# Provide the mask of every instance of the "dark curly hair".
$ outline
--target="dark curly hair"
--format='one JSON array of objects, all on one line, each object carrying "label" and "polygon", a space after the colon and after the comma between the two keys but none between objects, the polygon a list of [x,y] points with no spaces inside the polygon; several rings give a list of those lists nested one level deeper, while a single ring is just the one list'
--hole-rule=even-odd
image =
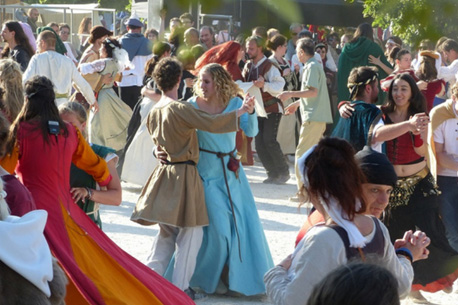
[{"label": "dark curly hair", "polygon": [[[355,152],[351,144],[341,138],[327,137],[321,139],[316,147],[306,161],[306,168],[303,176],[308,178],[309,186],[306,190],[311,197],[318,198],[322,198],[326,204],[329,204],[327,198],[331,197],[335,198],[346,215],[341,215],[346,219],[353,220],[355,215],[363,213],[366,209],[366,205],[363,196],[362,184],[365,183],[365,177],[357,163],[354,156]],[[357,198],[361,203],[361,207],[357,212],[356,203]]]},{"label": "dark curly hair", "polygon": [[168,57],[169,58],[164,58],[159,61],[154,69],[153,73],[153,77],[158,88],[163,92],[167,92],[174,88],[178,83],[181,77],[182,73],[182,65],[177,59]]},{"label": "dark curly hair", "polygon": [[111,37],[107,37],[102,43],[103,48],[106,50],[107,56],[108,58],[112,58],[113,56],[113,51],[115,47],[120,48],[121,48],[121,45],[115,38]]}]

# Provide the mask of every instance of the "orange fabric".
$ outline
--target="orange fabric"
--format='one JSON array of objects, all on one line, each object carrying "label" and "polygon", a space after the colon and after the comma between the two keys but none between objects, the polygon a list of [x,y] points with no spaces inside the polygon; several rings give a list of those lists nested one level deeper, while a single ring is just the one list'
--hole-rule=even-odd
[{"label": "orange fabric", "polygon": [[[73,221],[71,217],[65,217],[67,231],[75,259],[79,267],[92,281],[96,286],[106,304],[112,305],[125,304],[146,305],[163,304],[154,294],[137,279],[118,264],[112,257],[102,250],[99,247],[92,238],[88,235]],[[78,294],[73,290],[71,297],[75,299],[69,300],[67,304],[81,305],[75,301]],[[65,207],[61,204],[62,213],[67,213]]]},{"label": "orange fabric", "polygon": [[100,186],[105,186],[109,183],[111,179],[111,175],[109,171],[106,163],[104,159],[100,157],[96,154],[77,128],[75,127],[77,133],[78,141],[78,145],[76,150],[73,154],[72,158],[72,162],[79,168],[83,169],[89,174],[98,182]]},{"label": "orange fabric", "polygon": [[2,167],[11,174],[14,174],[15,170],[18,160],[19,155],[19,151],[17,146],[15,146],[12,153],[6,156],[0,160],[0,166]]},{"label": "orange fabric", "polygon": [[454,282],[458,277],[458,270],[455,270],[455,272],[437,280],[424,286],[420,284],[416,284],[412,285],[412,290],[415,291],[421,290],[432,293],[437,292],[446,288],[448,288],[452,287]]},{"label": "orange fabric", "polygon": [[65,300],[66,304],[70,305],[74,304],[83,305],[91,305],[84,297],[71,280],[70,279],[66,288],[67,289],[66,294]]}]

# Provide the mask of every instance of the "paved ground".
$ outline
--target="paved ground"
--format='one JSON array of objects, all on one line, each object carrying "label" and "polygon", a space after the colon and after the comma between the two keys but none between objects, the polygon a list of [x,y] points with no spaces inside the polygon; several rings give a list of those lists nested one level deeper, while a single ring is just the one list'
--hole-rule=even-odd
[{"label": "paved ground", "polygon": [[[294,194],[296,189],[294,179],[281,186],[263,184],[262,180],[266,178],[265,171],[257,162],[254,166],[245,168],[254,195],[259,213],[271,251],[274,263],[278,263],[285,257],[292,252],[296,234],[305,219],[306,209],[302,208],[299,212],[296,203],[291,202],[287,199]],[[123,203],[120,207],[103,206],[101,211],[104,231],[120,246],[126,251],[141,261],[145,259],[151,245],[153,236],[158,232],[156,226],[145,227],[132,222],[129,219],[135,203],[141,189],[137,186],[123,183]],[[195,302],[198,304],[209,304],[220,305],[239,304],[250,305],[271,304],[265,296],[255,297],[232,297],[211,295],[207,299]],[[425,297],[434,304],[447,305],[458,305],[458,284],[455,282],[454,293],[446,294],[442,292],[432,294],[424,293]],[[401,305],[408,305],[413,304],[410,300],[404,300]],[[290,165],[291,174],[294,170]]]}]

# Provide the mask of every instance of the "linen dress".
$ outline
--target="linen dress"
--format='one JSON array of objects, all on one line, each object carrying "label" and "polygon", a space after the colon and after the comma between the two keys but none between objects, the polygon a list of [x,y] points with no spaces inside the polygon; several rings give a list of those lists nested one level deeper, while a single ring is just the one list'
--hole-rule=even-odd
[{"label": "linen dress", "polygon": [[[133,112],[130,107],[121,100],[115,92],[113,88],[114,81],[109,84],[105,84],[99,92],[98,97],[99,111],[95,113],[90,111],[89,124],[89,141],[92,143],[112,148],[117,151],[122,149],[126,143],[127,133],[127,127]],[[93,62],[80,65],[81,73],[84,75],[94,73],[107,74],[111,74],[114,80],[116,73],[120,72],[115,60],[110,58],[97,60]]]},{"label": "linen dress", "polygon": [[[247,295],[253,295],[265,293],[265,287],[263,281],[263,275],[274,265],[258,214],[253,196],[246,176],[243,167],[239,167],[238,180],[235,173],[226,169],[226,173],[233,203],[238,231],[240,239],[240,248],[242,261],[240,261],[237,236],[235,230],[233,216],[227,192],[221,160],[214,154],[201,151],[197,167],[203,183],[206,203],[209,220],[209,226],[205,227],[202,245],[197,260],[196,268],[190,283],[192,287],[199,287],[208,293],[214,293],[224,267],[228,266],[228,289]],[[234,151],[236,132],[218,134],[197,130],[199,147],[210,151],[226,153]],[[240,119],[240,126],[248,137],[255,137],[258,131],[257,115],[243,114]],[[236,97],[230,100],[228,106],[222,113],[227,113],[237,109],[242,105],[242,100]],[[198,109],[195,96],[188,101]],[[229,156],[224,156],[224,165],[226,166],[229,160]]]},{"label": "linen dress", "polygon": [[17,136],[17,145],[19,149],[19,158],[16,170],[20,180],[30,191],[38,208],[48,211],[48,219],[44,234],[53,254],[56,257],[69,278],[66,300],[66,305],[103,304],[115,305],[122,304],[148,305],[153,304],[194,304],[184,293],[121,249],[107,236],[99,228],[73,201],[70,191],[70,168],[71,162],[90,173],[100,185],[106,185],[109,181],[109,172],[104,161],[94,153],[77,129],[71,124],[66,125],[69,132],[67,137],[61,135],[49,137],[49,143],[45,142],[40,130],[34,123],[24,122],[19,125]]},{"label": "linen dress", "polygon": [[144,96],[140,105],[140,125],[136,131],[131,142],[126,145],[127,149],[125,147],[125,153],[121,177],[123,181],[144,186],[154,169],[158,163],[157,159],[153,155],[153,150],[155,147],[148,131],[147,126],[147,118],[149,113],[156,103],[156,102]]}]

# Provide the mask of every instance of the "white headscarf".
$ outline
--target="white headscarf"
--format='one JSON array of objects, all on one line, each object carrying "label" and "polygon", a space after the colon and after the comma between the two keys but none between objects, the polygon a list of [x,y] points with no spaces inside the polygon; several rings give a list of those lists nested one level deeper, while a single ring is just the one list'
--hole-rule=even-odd
[{"label": "white headscarf", "polygon": [[[353,222],[346,219],[341,216],[344,214],[342,207],[334,197],[327,196],[326,200],[319,198],[321,204],[327,213],[336,224],[345,229],[349,237],[350,247],[359,248],[363,248],[366,244],[366,239],[361,233]],[[306,188],[310,186],[308,178],[306,174],[307,170],[306,164],[306,159],[310,156],[315,149],[317,145],[316,145],[311,148],[298,159],[298,166],[303,183]],[[361,206],[360,200],[357,200],[356,205],[356,210],[359,210]]]}]

